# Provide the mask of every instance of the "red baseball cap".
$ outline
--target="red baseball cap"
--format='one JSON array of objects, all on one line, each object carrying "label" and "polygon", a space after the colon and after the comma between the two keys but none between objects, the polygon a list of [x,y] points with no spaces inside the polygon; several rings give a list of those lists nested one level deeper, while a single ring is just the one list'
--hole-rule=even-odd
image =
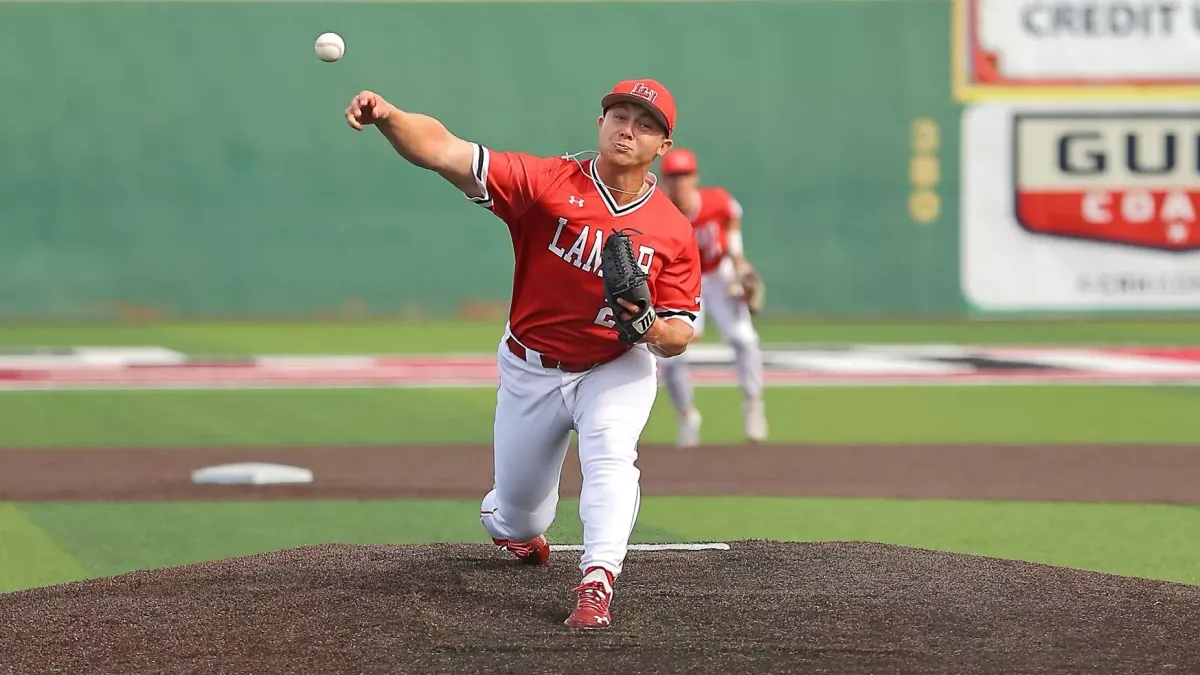
[{"label": "red baseball cap", "polygon": [[676,119],[676,108],[673,96],[660,82],[650,79],[621,80],[601,101],[602,111],[620,102],[632,102],[648,109],[666,129],[668,138],[674,130]]},{"label": "red baseball cap", "polygon": [[661,170],[664,175],[681,174],[691,174],[697,172],[697,161],[694,153],[689,150],[682,148],[673,148],[666,153],[662,158],[661,163]]}]

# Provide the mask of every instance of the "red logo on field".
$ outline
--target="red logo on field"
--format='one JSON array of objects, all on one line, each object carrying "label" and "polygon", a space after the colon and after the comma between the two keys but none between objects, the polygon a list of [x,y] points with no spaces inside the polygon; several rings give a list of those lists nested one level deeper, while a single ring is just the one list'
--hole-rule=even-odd
[{"label": "red logo on field", "polygon": [[1015,216],[1022,227],[1032,233],[1172,251],[1200,250],[1200,127],[1200,113],[1116,113],[1058,113],[1018,115],[1014,123],[1014,157]]}]

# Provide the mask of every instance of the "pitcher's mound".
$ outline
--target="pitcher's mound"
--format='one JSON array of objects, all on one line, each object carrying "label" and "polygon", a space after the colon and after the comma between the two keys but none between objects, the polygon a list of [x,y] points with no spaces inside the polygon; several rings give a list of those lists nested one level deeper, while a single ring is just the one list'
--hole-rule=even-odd
[{"label": "pitcher's mound", "polygon": [[801,544],[732,541],[730,552],[631,552],[614,601],[614,626],[605,632],[577,633],[563,626],[578,578],[578,553],[558,552],[549,567],[531,568],[485,545],[387,546],[319,546],[0,595],[0,664],[18,673],[290,673],[519,674],[588,672],[643,673],[835,672],[840,673],[1077,673],[1097,668],[1107,673],[1200,672],[1200,588],[1014,562],[867,543]]}]

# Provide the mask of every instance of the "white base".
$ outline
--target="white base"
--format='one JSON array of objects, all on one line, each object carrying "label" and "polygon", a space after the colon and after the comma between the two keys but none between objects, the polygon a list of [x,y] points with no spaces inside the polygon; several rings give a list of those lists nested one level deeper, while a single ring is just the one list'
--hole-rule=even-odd
[{"label": "white base", "polygon": [[202,468],[192,472],[192,483],[227,484],[251,484],[255,485],[309,483],[313,482],[313,474],[311,470],[299,467],[278,464],[247,462],[220,465]]}]

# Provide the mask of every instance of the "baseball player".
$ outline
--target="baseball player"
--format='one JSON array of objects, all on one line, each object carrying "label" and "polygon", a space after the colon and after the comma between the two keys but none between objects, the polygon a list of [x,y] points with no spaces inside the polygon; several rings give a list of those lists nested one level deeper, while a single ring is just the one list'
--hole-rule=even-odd
[{"label": "baseball player", "polygon": [[[582,582],[575,588],[575,607],[564,623],[575,628],[609,627],[614,581],[620,574],[641,501],[636,448],[657,393],[656,356],[676,356],[688,348],[699,306],[701,260],[691,225],[661,191],[649,167],[671,147],[677,112],[672,94],[654,79],[623,80],[600,100],[599,151],[551,158],[495,149],[457,137],[431,116],[399,110],[375,92],[363,91],[354,97],[345,111],[346,122],[356,131],[373,124],[408,163],[435,172],[508,225],[515,256],[509,318],[498,346],[499,383],[494,426],[494,483],[481,504],[481,523],[496,545],[506,548],[527,564],[547,564],[551,549],[544,536],[556,515],[560,474],[571,431],[576,430],[583,482],[578,510],[583,524]],[[613,289],[632,278],[637,302],[617,298]]]},{"label": "baseball player", "polygon": [[[744,395],[742,408],[745,436],[751,443],[766,440],[768,430],[763,401],[763,365],[758,336],[751,315],[757,311],[761,300],[762,283],[753,267],[744,257],[741,227],[742,207],[725,189],[715,186],[700,187],[697,161],[693,152],[682,148],[673,148],[661,160],[665,192],[694,226],[701,257],[703,309],[695,322],[694,339],[701,338],[705,315],[710,316],[717,327],[724,342],[733,348],[739,382]],[[692,386],[684,355],[660,360],[661,375],[678,415],[678,446],[693,446],[699,444],[701,415],[694,405]]]}]

